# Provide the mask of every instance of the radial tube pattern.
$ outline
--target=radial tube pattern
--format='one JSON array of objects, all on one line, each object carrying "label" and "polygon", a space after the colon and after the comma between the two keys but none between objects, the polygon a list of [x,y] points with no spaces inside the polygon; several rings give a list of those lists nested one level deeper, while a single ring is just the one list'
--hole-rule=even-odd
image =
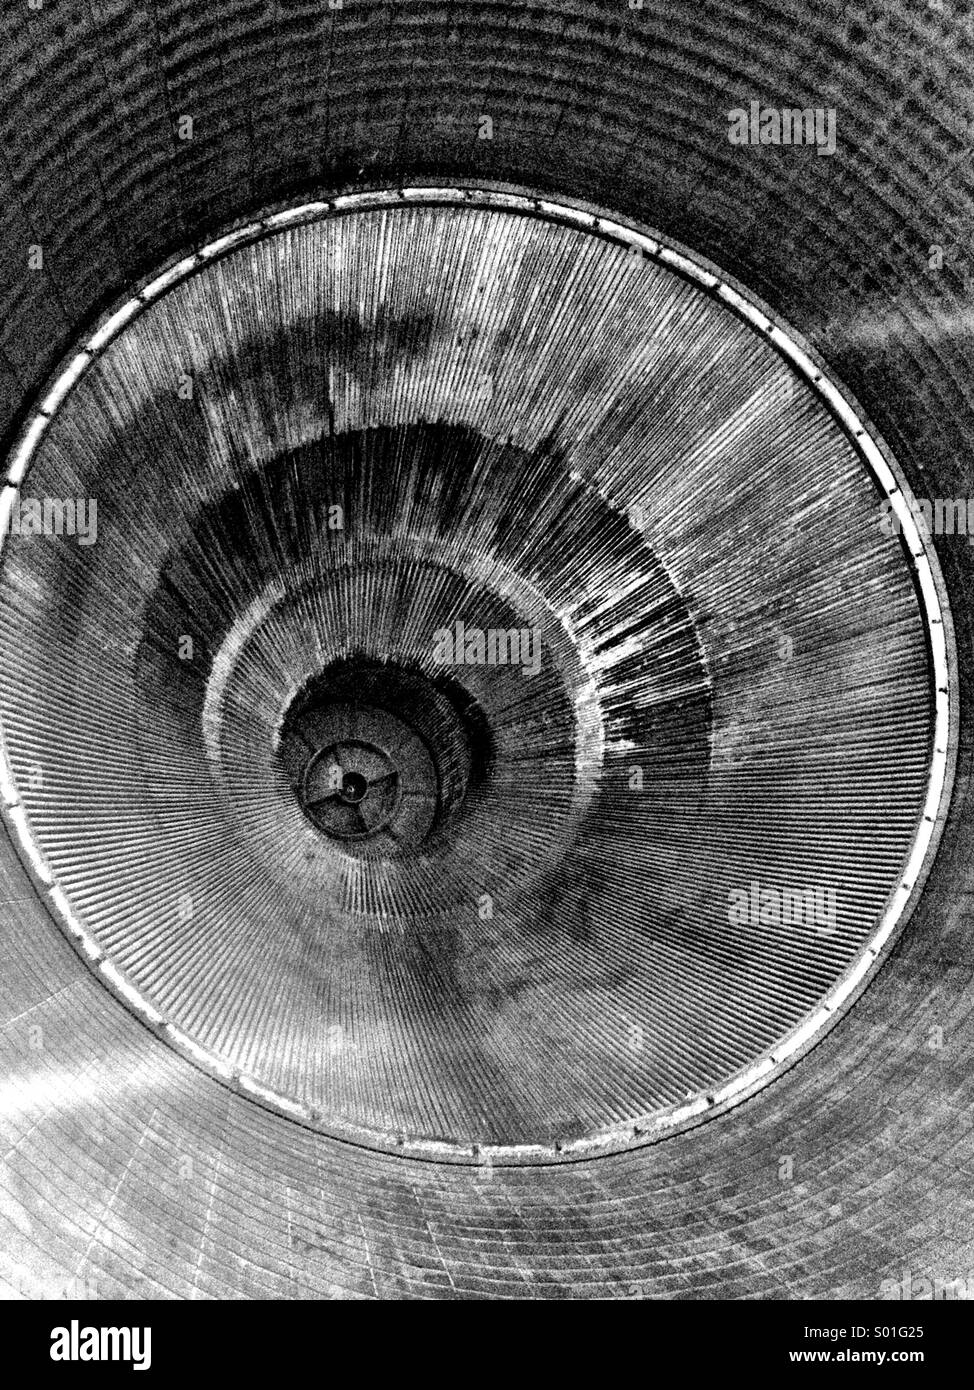
[{"label": "radial tube pattern", "polygon": [[607,219],[516,194],[434,189],[345,198],[249,225],[156,277],[74,356],[13,454],[6,514],[33,497],[95,501],[99,545],[57,545],[11,527],[0,572],[0,634],[9,657],[0,674],[6,814],[55,911],[103,979],[175,1046],[229,1084],[305,1124],[372,1147],[449,1160],[549,1161],[642,1144],[746,1095],[812,1039],[873,968],[923,867],[947,778],[947,649],[932,560],[914,532],[888,524],[902,493],[889,461],[836,387],[751,298],[683,252]]}]

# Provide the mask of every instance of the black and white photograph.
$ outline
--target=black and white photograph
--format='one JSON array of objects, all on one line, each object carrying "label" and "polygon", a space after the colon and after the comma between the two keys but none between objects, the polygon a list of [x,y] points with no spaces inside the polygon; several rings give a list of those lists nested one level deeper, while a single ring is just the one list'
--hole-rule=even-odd
[{"label": "black and white photograph", "polygon": [[309,1302],[638,1303],[632,1324],[708,1356],[734,1304],[749,1327],[784,1328],[763,1366],[786,1377],[797,1362],[941,1367],[974,1273],[974,3],[947,0],[0,0],[0,1294],[5,1339],[47,1375],[192,1372],[186,1329],[221,1318],[238,1351],[255,1326],[309,1327]]}]

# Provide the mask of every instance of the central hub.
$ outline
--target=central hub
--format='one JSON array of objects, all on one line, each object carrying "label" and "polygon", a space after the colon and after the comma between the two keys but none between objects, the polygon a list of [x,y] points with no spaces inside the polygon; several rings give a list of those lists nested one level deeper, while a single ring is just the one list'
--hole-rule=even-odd
[{"label": "central hub", "polygon": [[453,682],[436,680],[420,671],[362,657],[338,661],[307,683],[286,713],[277,752],[305,815],[323,835],[357,857],[390,857],[423,846],[458,813],[472,784],[482,779],[489,761],[489,741],[476,704]]},{"label": "central hub", "polygon": [[341,701],[331,702],[302,711],[289,722],[288,743],[298,740],[308,752],[296,789],[303,809],[318,829],[335,840],[372,840],[387,853],[400,844],[417,842],[429,831],[438,807],[438,777],[430,752],[412,728],[386,709]]},{"label": "central hub", "polygon": [[[400,770],[387,749],[360,739],[340,739],[312,753],[305,767],[300,790],[300,799],[305,812],[320,830],[337,839],[357,839],[375,835],[389,826],[400,805]],[[376,733],[388,736],[392,732],[397,749],[409,741],[408,731],[389,727],[388,717],[379,717]],[[350,718],[361,724],[366,712],[346,709],[340,723],[347,724]],[[321,721],[316,721],[318,728],[308,730],[312,735],[320,730]],[[338,713],[338,707],[332,707],[333,721]],[[429,787],[431,797],[435,789]]]},{"label": "central hub", "polygon": [[342,783],[339,795],[346,804],[356,805],[363,800],[369,789],[370,784],[365,776],[356,772],[345,772],[342,777]]}]

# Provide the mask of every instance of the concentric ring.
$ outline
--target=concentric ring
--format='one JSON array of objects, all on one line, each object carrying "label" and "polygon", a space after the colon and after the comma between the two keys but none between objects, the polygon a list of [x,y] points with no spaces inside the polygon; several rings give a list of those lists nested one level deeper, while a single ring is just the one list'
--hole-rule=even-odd
[{"label": "concentric ring", "polygon": [[[621,1104],[618,1092],[606,1099],[604,1123],[584,1126],[581,1135],[563,1124],[558,1137],[532,1137],[519,1133],[513,1142],[507,1142],[489,1125],[480,1133],[472,1125],[465,1134],[388,1128],[323,1111],[321,1105],[269,1085],[238,1062],[201,1045],[191,1030],[177,1023],[154,1000],[144,981],[137,985],[102,944],[99,933],[86,924],[53,861],[59,856],[45,845],[44,809],[26,786],[31,758],[37,750],[9,679],[0,693],[0,711],[4,717],[5,755],[2,781],[7,814],[25,855],[70,934],[107,982],[154,1028],[193,1059],[263,1103],[339,1136],[428,1157],[465,1160],[488,1153],[498,1162],[544,1161],[583,1156],[647,1141],[744,1098],[811,1043],[861,987],[905,918],[905,911],[929,863],[949,788],[952,706],[948,639],[935,562],[918,533],[906,494],[889,459],[837,387],[784,328],[773,321],[745,295],[681,249],[663,245],[659,239],[587,211],[560,206],[524,195],[486,190],[437,188],[399,190],[339,199],[285,211],[239,229],[164,272],[111,315],[53,383],[15,450],[2,500],[9,518],[48,443],[90,373],[115,349],[118,361],[125,350],[125,334],[149,312],[152,304],[238,254],[242,248],[269,244],[285,229],[311,229],[361,216],[389,224],[397,218],[420,215],[433,219],[450,209],[452,237],[461,218],[480,218],[479,235],[514,240],[523,227],[555,229],[562,245],[548,250],[549,262],[544,263],[544,252],[526,238],[519,266],[542,292],[561,274],[560,294],[580,293],[566,269],[573,255],[593,276],[597,257],[609,255],[607,278],[619,285],[621,275],[638,275],[654,265],[653,293],[631,308],[634,323],[652,306],[664,325],[682,313],[691,322],[694,313],[717,316],[728,341],[743,352],[754,352],[753,371],[773,375],[761,386],[764,415],[783,382],[804,379],[798,409],[815,418],[808,431],[818,438],[830,419],[829,447],[837,458],[856,458],[863,478],[843,474],[844,499],[856,512],[857,524],[865,526],[869,498],[862,481],[868,468],[879,498],[886,497],[900,522],[904,544],[913,571],[909,581],[905,562],[899,574],[885,549],[882,563],[865,544],[857,558],[864,561],[867,590],[887,578],[892,584],[889,601],[908,638],[897,651],[904,663],[899,675],[915,708],[918,692],[929,691],[929,707],[916,729],[908,729],[898,750],[910,773],[903,824],[913,815],[916,833],[906,843],[891,846],[890,857],[902,866],[897,874],[874,884],[875,894],[851,927],[827,989],[819,992],[814,1007],[802,1007],[770,1045],[759,1035],[753,1056],[724,1075],[712,1070],[683,1103],[672,1099],[648,1111],[637,1109],[612,1123],[608,1115]],[[625,548],[627,566],[640,547],[647,549],[646,567],[658,562],[660,573],[647,571],[645,594],[669,578],[677,595],[684,599],[688,635],[676,675],[691,670],[691,638],[705,632],[697,693],[721,690],[721,659],[733,654],[735,644],[725,632],[723,644],[713,635],[717,620],[698,594],[687,600],[688,562],[666,544],[660,524],[637,513],[640,503],[634,495],[613,494],[597,463],[612,455],[609,449],[598,458],[557,460],[565,475],[551,484],[550,496],[571,496],[569,483],[584,490],[573,498],[572,505],[584,507],[589,496],[628,525],[615,543]],[[577,741],[585,725],[589,759],[603,734],[608,717],[595,672],[604,671],[597,649],[586,650],[576,636],[587,620],[576,612],[576,624],[567,621],[564,602],[547,640],[552,673],[549,697],[558,687],[575,713]],[[709,760],[710,769],[721,767],[721,747],[730,749],[728,776],[742,763],[748,770],[760,763],[761,747],[725,735],[734,722],[717,714]],[[588,383],[592,394],[602,390],[611,408],[600,410],[601,448],[614,427],[619,442],[634,424],[617,419],[625,413],[625,401],[616,381],[613,395],[604,382]],[[467,417],[451,424],[472,427],[471,406],[489,408],[498,393],[498,374],[485,373],[484,399],[477,402],[470,378],[465,381],[463,397]],[[492,576],[497,600],[517,606],[523,601],[518,574],[500,576],[502,555],[492,557],[498,573]],[[518,465],[537,455],[541,442],[516,412],[511,422],[520,428]],[[592,811],[589,765],[582,757],[587,803],[575,803],[565,823],[572,826]],[[698,781],[698,767],[679,770],[681,796],[692,786],[706,800],[708,789]],[[17,600],[27,610],[45,596],[41,585],[30,592],[20,571]],[[745,349],[727,326],[736,320],[753,330],[754,346]],[[887,694],[886,716],[892,729],[902,717],[895,695]],[[627,1025],[634,1040],[649,1030],[637,1010]],[[375,334],[381,315],[371,323],[371,349],[382,361],[383,343]],[[453,266],[456,281],[468,294],[475,286],[465,283],[462,256]],[[693,529],[693,521],[681,515],[677,551]],[[434,547],[423,563],[435,567],[446,563],[443,550]],[[665,670],[665,648],[660,638],[652,650],[658,670]],[[597,715],[589,721],[585,704],[594,683]],[[420,304],[435,304],[435,295],[422,285],[418,290]],[[540,452],[550,466],[557,451],[546,441]],[[835,600],[824,580],[820,598],[826,607]],[[823,541],[813,516],[808,523],[813,542]],[[667,1075],[668,1058],[656,1058],[657,1076]],[[665,395],[656,395],[657,425],[666,405]],[[646,748],[668,749],[666,729],[658,746],[647,739]],[[755,426],[741,402],[742,428]],[[734,990],[747,990],[744,976],[734,975]],[[866,625],[872,633],[878,627],[872,608]],[[572,654],[581,669],[565,674]],[[724,460],[727,481],[735,477],[733,465]],[[884,648],[878,639],[875,660],[880,667]],[[667,1000],[662,999],[657,1022],[667,1014]],[[814,692],[813,671],[804,676],[810,692]],[[752,719],[745,732],[760,729],[760,719]],[[885,899],[882,913],[875,913],[875,898]],[[783,1019],[778,998],[770,1013]],[[704,945],[720,950],[722,944],[713,937]],[[422,312],[415,311],[413,326],[423,323]],[[584,880],[592,879],[591,864],[586,862]],[[666,390],[679,392],[679,383],[675,378]],[[680,704],[672,690],[667,698],[675,706]],[[610,807],[598,806],[604,822]],[[10,578],[10,562],[5,566],[4,583]],[[564,521],[565,535],[571,534],[571,521]],[[799,992],[795,1007],[808,1001]],[[692,456],[692,439],[682,443]],[[470,300],[458,294],[457,303],[462,306]],[[751,927],[774,925],[759,919]],[[618,672],[620,658],[617,652],[612,659]],[[662,285],[673,291],[667,302]],[[469,258],[471,242],[464,243],[460,240]],[[415,444],[418,460],[422,458],[421,444]],[[589,477],[579,467],[587,461]],[[612,1056],[612,1066],[618,1068],[618,1055]],[[329,391],[329,400],[337,399],[338,393]],[[829,493],[824,479],[820,493]],[[800,537],[795,543],[800,552],[803,542]],[[475,321],[468,329],[484,327]],[[563,660],[559,643],[567,649]],[[609,949],[607,938],[599,949]],[[922,646],[923,670],[918,658]]]}]

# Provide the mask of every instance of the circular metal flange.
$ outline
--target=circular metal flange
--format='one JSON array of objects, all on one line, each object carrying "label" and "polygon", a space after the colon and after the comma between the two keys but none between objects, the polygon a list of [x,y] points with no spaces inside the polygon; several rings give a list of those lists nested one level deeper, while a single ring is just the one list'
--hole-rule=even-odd
[{"label": "circular metal flange", "polygon": [[309,760],[302,777],[301,800],[303,808],[318,828],[337,839],[350,840],[370,839],[386,831],[402,801],[399,773],[389,756],[377,744],[346,740],[330,744],[316,751]]},{"label": "circular metal flange", "polygon": [[[111,372],[115,346],[130,341],[134,329],[150,333],[165,325],[171,296],[225,263],[231,276],[233,259],[248,247],[272,247],[277,237],[290,236],[290,255],[304,254],[293,238],[302,231],[356,217],[369,217],[367,237],[374,235],[375,219],[440,211],[448,221],[479,214],[478,232],[493,239],[492,253],[470,269],[470,292],[489,298],[503,278],[499,266],[513,256],[524,279],[506,290],[520,297],[528,284],[541,299],[558,275],[558,292],[581,311],[572,277],[602,276],[602,289],[615,308],[614,331],[635,305],[626,331],[634,335],[633,320],[647,323],[641,343],[613,381],[598,379],[594,361],[588,363],[587,400],[599,399],[604,424],[637,409],[623,387],[626,380],[646,390],[645,361],[652,359],[652,336],[683,315],[691,337],[717,322],[715,305],[726,314],[719,322],[726,339],[714,361],[730,346],[754,358],[769,381],[777,358],[781,380],[799,384],[799,409],[810,420],[809,431],[838,430],[845,441],[842,468],[856,464],[895,527],[894,540],[915,599],[916,630],[903,645],[902,685],[916,702],[922,687],[929,691],[929,708],[901,752],[912,773],[902,823],[913,825],[908,840],[895,850],[900,870],[881,886],[882,910],[875,911],[876,893],[863,908],[854,903],[855,929],[843,927],[831,956],[831,976],[813,1004],[788,1017],[778,993],[772,1013],[781,1020],[778,1035],[766,1046],[756,1026],[752,1055],[743,1060],[716,1050],[714,1068],[681,1098],[674,1097],[671,1058],[653,1055],[662,1100],[650,1109],[619,1114],[621,1091],[604,1104],[603,1123],[584,1125],[581,1134],[562,1124],[561,1136],[503,1142],[503,1138],[409,1130],[393,1121],[386,1126],[324,1111],[314,1099],[268,1084],[262,1074],[173,1018],[128,962],[104,910],[87,912],[71,853],[52,826],[48,808],[29,781],[37,744],[16,683],[21,670],[9,672],[0,691],[3,740],[0,780],[5,817],[35,881],[68,936],[110,989],[182,1055],[265,1106],[350,1141],[443,1161],[513,1163],[551,1162],[588,1157],[655,1140],[739,1102],[808,1050],[860,992],[903,925],[930,866],[950,793],[956,737],[956,701],[950,621],[934,551],[916,524],[912,500],[890,456],[848,396],[804,343],[748,292],[684,248],[590,208],[557,203],[514,189],[430,185],[351,194],[280,210],[232,231],[167,267],[109,313],[80,349],[58,370],[12,452],[0,501],[0,527],[6,539],[0,603],[4,639],[24,636],[11,615],[22,604],[53,602],[49,570],[26,578],[13,519],[34,473],[55,476],[70,430],[70,412],[102,368]],[[321,807],[319,775],[337,767],[342,773],[336,798],[345,812],[361,814],[376,787],[395,776],[382,740],[337,740],[314,745],[300,772],[301,798],[327,836],[341,841]],[[568,461],[568,474],[579,477],[615,511],[627,517],[638,542],[663,552],[664,569],[679,593],[689,585],[689,546],[665,544],[665,525],[644,514],[619,428],[602,453],[615,459],[615,494],[607,471],[580,458]],[[715,715],[706,808],[709,815],[721,795],[720,782],[762,763],[758,728],[740,702],[740,715],[723,721]],[[706,687],[720,689],[722,662],[733,667],[737,639],[697,594],[691,619],[707,654]],[[554,650],[563,640],[579,654],[584,677],[605,670],[605,658],[585,641],[586,616],[582,602],[570,617],[564,607],[555,616]],[[494,430],[506,419],[506,437],[532,438],[515,396],[488,371],[484,381],[484,400],[495,413]],[[752,879],[740,907],[750,949],[773,934],[774,920],[765,916],[767,887]],[[758,429],[744,399],[729,392],[718,427],[730,448],[740,447],[744,428]],[[797,942],[795,967],[782,952],[782,937],[762,964],[770,980],[782,979],[802,969],[804,941]],[[514,254],[524,222],[554,227],[549,261],[540,243]],[[869,500],[852,473],[843,476],[844,496],[862,523]],[[593,725],[583,713],[582,683],[567,684],[575,702],[576,734],[583,727],[606,729],[605,705]],[[631,999],[625,980],[612,986],[631,1001],[630,1041],[645,1046],[640,1001]],[[461,297],[453,331],[474,343],[483,326],[462,319],[469,301]],[[745,959],[743,972],[724,960],[743,1001],[748,999],[754,969]],[[348,273],[342,245],[333,243],[327,273],[339,280]],[[848,541],[867,570],[874,557],[871,548],[857,540],[856,522],[850,522]],[[867,583],[878,587],[894,571],[886,551],[886,570],[876,561]],[[600,949],[615,937],[593,930],[590,918],[582,938]],[[685,953],[681,957],[689,982],[702,980],[700,961]],[[619,1072],[623,1048],[614,1044],[605,1057],[604,1072]],[[822,540],[813,512],[818,503],[814,497],[804,518],[814,542]],[[641,267],[655,267],[650,287],[641,289],[631,277]],[[703,952],[725,950],[725,936],[717,933],[703,939]],[[663,1028],[669,1010],[664,989],[654,1016]],[[901,604],[905,632],[908,602],[905,589],[886,601]],[[518,387],[529,404],[533,387],[522,369]],[[379,821],[392,826],[395,810],[389,812],[382,792]],[[718,449],[728,488],[737,475]],[[689,514],[680,518],[681,532],[692,537],[695,524]],[[711,549],[707,556],[708,573],[716,577],[720,566]],[[661,1036],[679,1036],[681,1024],[670,1020]],[[823,584],[821,598],[826,611],[837,602]],[[734,320],[747,328],[752,343],[728,327]],[[921,643],[926,670],[918,672],[914,647]],[[510,599],[518,580],[504,580],[500,590]],[[650,969],[635,980],[646,989],[655,977]],[[683,283],[687,289],[671,293],[667,276]],[[432,775],[417,766],[411,771],[420,783]],[[695,445],[689,437],[681,446],[692,459]],[[572,353],[582,355],[581,342],[569,338]],[[756,563],[762,547],[749,540]],[[723,1019],[714,1032],[729,1038]],[[807,698],[814,702],[814,682],[808,683]],[[574,263],[563,247],[571,239]],[[617,812],[601,807],[609,822]],[[552,316],[551,302],[538,311]],[[571,371],[567,356],[558,370]],[[647,908],[647,921],[660,922]],[[668,390],[681,391],[675,378]],[[801,535],[790,537],[800,549]]]},{"label": "circular metal flange", "polygon": [[291,727],[288,738],[299,737],[313,750],[299,773],[297,791],[306,814],[323,834],[342,841],[357,842],[372,852],[393,854],[410,845],[421,845],[433,826],[439,805],[438,778],[432,758],[417,733],[388,710],[339,704],[304,716]]}]

